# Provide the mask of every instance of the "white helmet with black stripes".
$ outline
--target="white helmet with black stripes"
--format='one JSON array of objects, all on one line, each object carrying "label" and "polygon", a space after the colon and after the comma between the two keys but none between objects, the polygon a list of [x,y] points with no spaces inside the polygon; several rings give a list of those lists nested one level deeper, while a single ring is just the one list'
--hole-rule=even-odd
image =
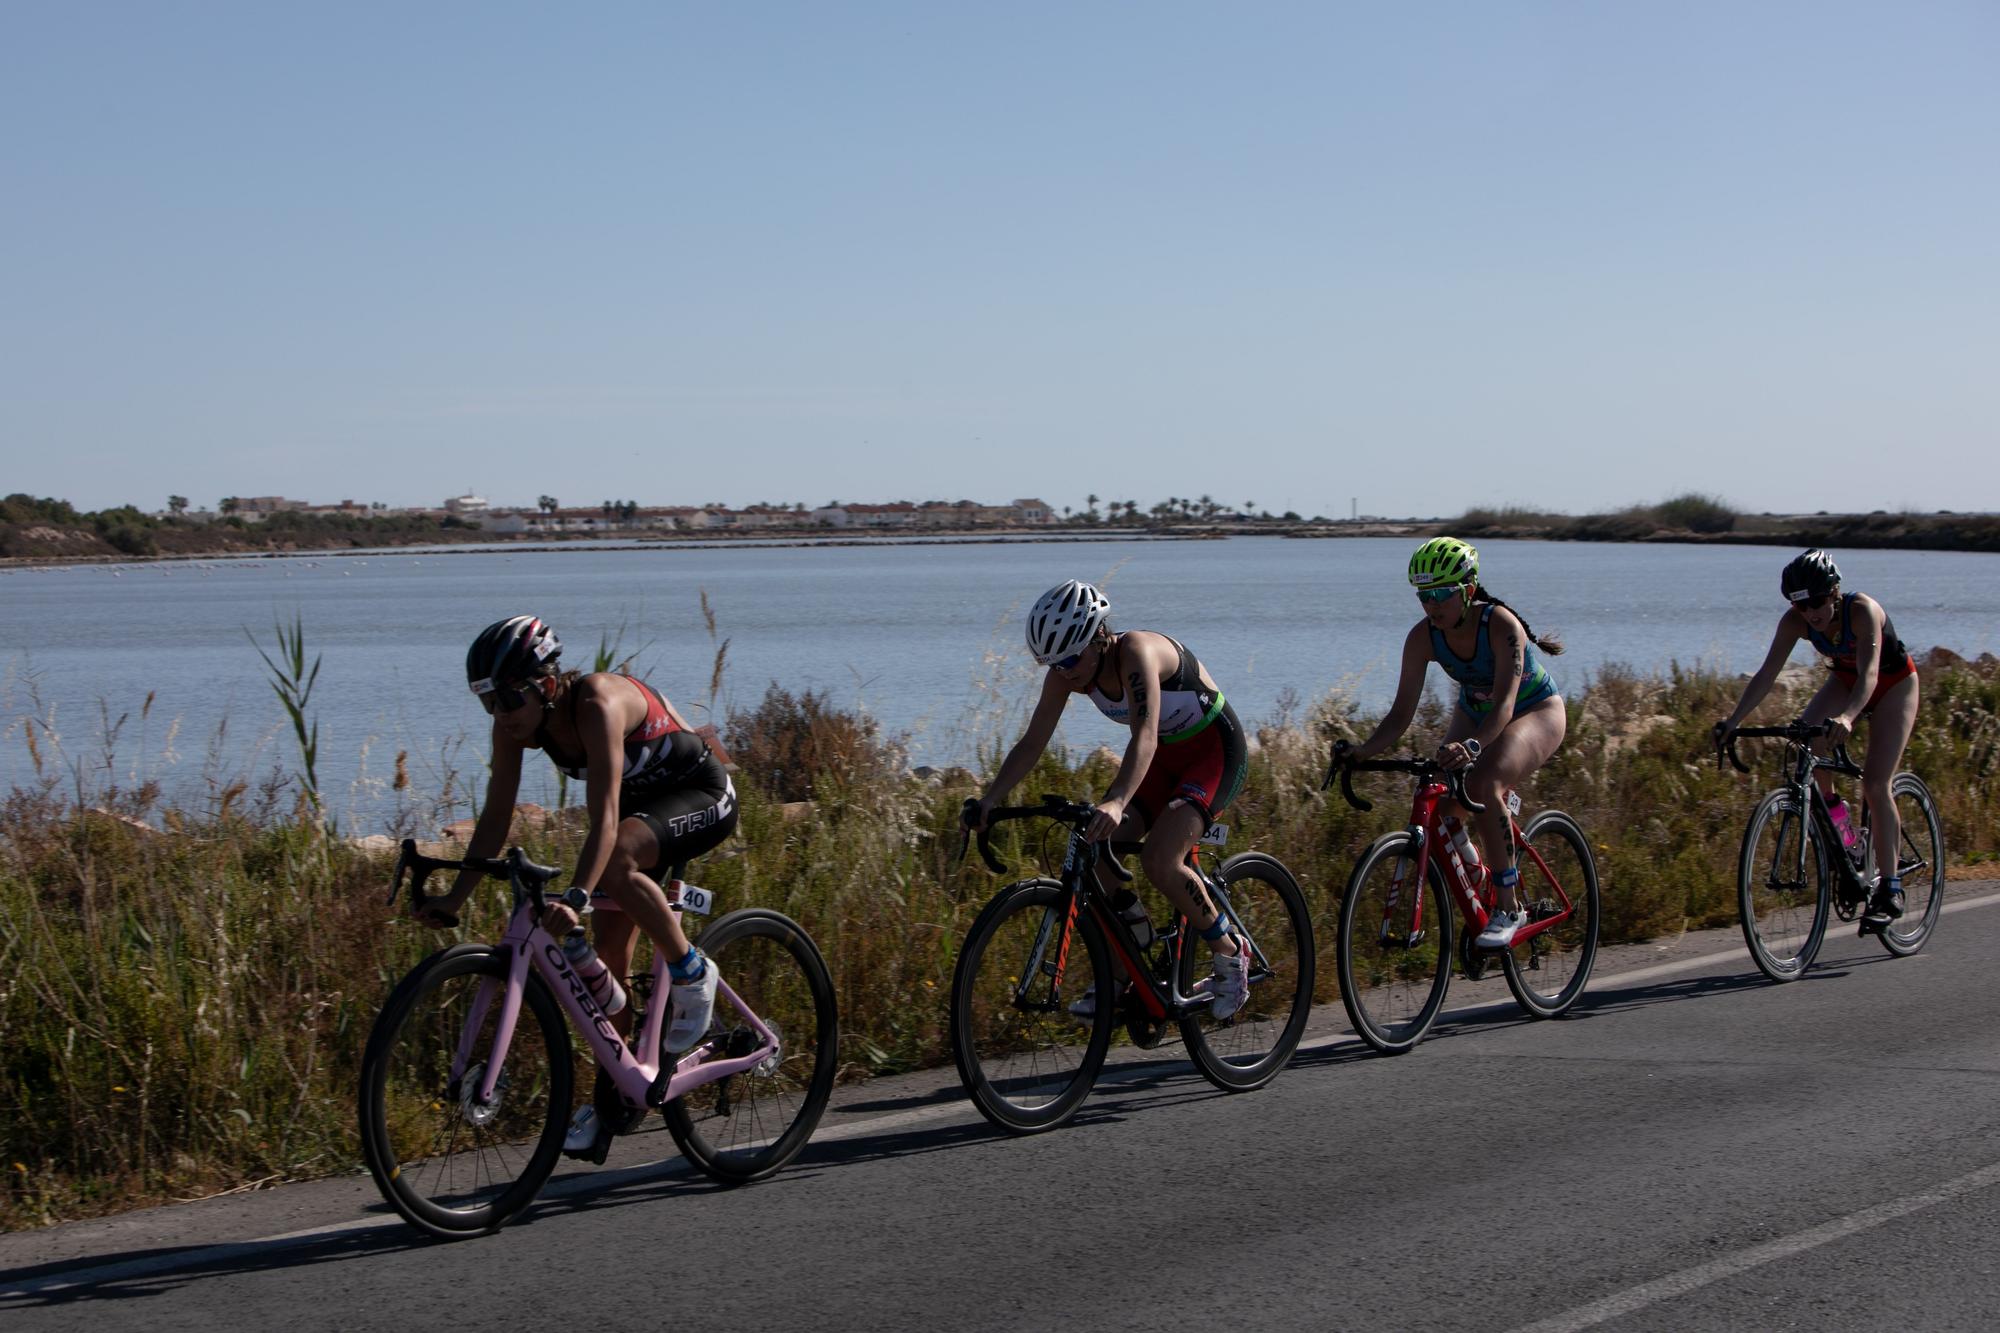
[{"label": "white helmet with black stripes", "polygon": [[1071,579],[1051,589],[1038,600],[1027,620],[1027,645],[1039,664],[1050,665],[1082,651],[1106,620],[1110,605],[1108,600],[1095,586]]}]

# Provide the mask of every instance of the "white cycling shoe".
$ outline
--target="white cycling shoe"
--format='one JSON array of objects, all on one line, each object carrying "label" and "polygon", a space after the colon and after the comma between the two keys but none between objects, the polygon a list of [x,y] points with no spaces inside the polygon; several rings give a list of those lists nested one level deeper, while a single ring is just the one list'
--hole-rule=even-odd
[{"label": "white cycling shoe", "polygon": [[1510,948],[1518,932],[1527,922],[1527,912],[1517,909],[1512,911],[1496,910],[1474,942],[1475,949],[1496,951]]},{"label": "white cycling shoe", "polygon": [[703,956],[703,973],[687,983],[676,981],[670,987],[670,1020],[661,1042],[668,1054],[679,1054],[695,1046],[708,1031],[711,1024],[719,976],[714,960]]},{"label": "white cycling shoe", "polygon": [[594,1105],[587,1102],[575,1110],[570,1122],[563,1147],[564,1153],[573,1157],[593,1158],[601,1165],[602,1158],[594,1153],[598,1143],[599,1119]]},{"label": "white cycling shoe", "polygon": [[1211,996],[1210,1013],[1218,1021],[1233,1017],[1247,1002],[1249,991],[1249,972],[1251,955],[1247,941],[1237,936],[1238,953],[1234,955],[1215,954],[1212,958],[1212,974],[1196,983],[1190,994]]}]

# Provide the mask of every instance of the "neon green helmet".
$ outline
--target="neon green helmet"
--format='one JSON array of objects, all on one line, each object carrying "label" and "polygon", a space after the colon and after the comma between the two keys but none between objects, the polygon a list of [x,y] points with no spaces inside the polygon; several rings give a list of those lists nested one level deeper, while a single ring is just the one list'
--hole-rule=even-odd
[{"label": "neon green helmet", "polygon": [[1462,540],[1450,537],[1438,537],[1425,542],[1411,557],[1408,568],[1408,581],[1419,589],[1471,583],[1476,580],[1478,572],[1478,554],[1473,546]]}]

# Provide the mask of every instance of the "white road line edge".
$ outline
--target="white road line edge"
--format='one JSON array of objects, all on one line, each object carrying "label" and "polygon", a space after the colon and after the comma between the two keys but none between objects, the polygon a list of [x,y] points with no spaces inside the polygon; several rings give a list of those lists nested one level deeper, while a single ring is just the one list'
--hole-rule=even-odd
[{"label": "white road line edge", "polygon": [[1513,1333],[1576,1333],[1769,1263],[1802,1253],[1960,1196],[2000,1184],[2000,1162],[1944,1182],[1931,1189],[1866,1208],[1789,1236],[1770,1241],[1739,1253],[1654,1279],[1547,1319],[1519,1327]]}]

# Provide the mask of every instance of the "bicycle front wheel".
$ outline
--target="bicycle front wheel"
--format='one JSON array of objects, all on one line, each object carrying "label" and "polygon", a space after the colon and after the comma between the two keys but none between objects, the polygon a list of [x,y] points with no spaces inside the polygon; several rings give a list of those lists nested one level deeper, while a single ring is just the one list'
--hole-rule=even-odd
[{"label": "bicycle front wheel", "polygon": [[[1219,905],[1235,930],[1250,941],[1254,960],[1249,973],[1249,999],[1228,1019],[1216,1020],[1205,1010],[1180,1020],[1179,1027],[1191,1058],[1204,1077],[1225,1091],[1247,1091],[1264,1086],[1282,1069],[1296,1049],[1310,1012],[1315,970],[1314,945],[1309,913],[1303,894],[1287,869],[1274,859],[1254,852],[1229,859],[1216,874],[1227,903]],[[1197,970],[1207,966],[1205,950],[1182,947],[1179,966],[1179,989],[1186,995],[1195,983]]]},{"label": "bicycle front wheel", "polygon": [[[1050,1129],[1066,1121],[1089,1092],[1109,1048],[1116,1009],[1108,947],[1089,915],[1072,911],[1073,896],[1054,880],[1019,881],[1001,890],[976,919],[957,962],[952,985],[950,1027],[953,1054],[962,1082],[983,1116],[999,1127],[1022,1134]],[[1088,987],[1095,1002],[1087,1017],[1078,1017],[1068,1007],[1082,998]]]},{"label": "bicycle front wheel", "polygon": [[1891,791],[1900,825],[1897,872],[1903,879],[1905,913],[1879,933],[1885,947],[1896,956],[1909,956],[1923,947],[1938,920],[1944,900],[1944,846],[1941,821],[1928,788],[1914,773],[1900,772],[1892,778]]},{"label": "bicycle front wheel", "polygon": [[1533,1017],[1550,1018],[1564,1013],[1583,994],[1593,966],[1600,926],[1600,900],[1598,878],[1592,851],[1580,826],[1567,814],[1552,810],[1540,813],[1520,832],[1519,893],[1530,923],[1557,918],[1556,922],[1509,950],[1502,958],[1505,979],[1521,1008]]},{"label": "bicycle front wheel", "polygon": [[779,1037],[778,1052],[754,1069],[693,1088],[661,1108],[667,1127],[689,1162],[718,1182],[740,1184],[767,1178],[792,1160],[807,1143],[827,1104],[837,1069],[838,1026],[833,983],[819,951],[801,926],[774,910],[746,909],[723,916],[701,935],[698,944],[736,1000],[719,990],[710,1031],[700,1047],[715,1059],[749,1055],[761,1045],[752,1016]]},{"label": "bicycle front wheel", "polygon": [[491,1066],[510,964],[505,954],[479,950],[437,958],[394,994],[375,1024],[362,1063],[359,1120],[364,1157],[384,1197],[414,1226],[447,1239],[496,1228],[531,1203],[555,1165],[563,1143],[572,1094],[571,1044],[561,1011],[539,976],[529,972],[520,1012],[488,1101],[478,1094]]},{"label": "bicycle front wheel", "polygon": [[1434,861],[1420,884],[1408,833],[1391,833],[1378,839],[1354,868],[1342,902],[1336,945],[1336,963],[1343,1004],[1357,1034],[1378,1051],[1401,1054],[1421,1040],[1442,1009],[1450,982],[1454,924],[1441,875]]},{"label": "bicycle front wheel", "polygon": [[1833,871],[1819,830],[1793,788],[1781,788],[1768,793],[1757,806],[1746,829],[1739,862],[1739,911],[1744,938],[1755,963],[1768,978],[1782,983],[1798,979],[1810,965],[1822,943],[1831,901]]}]

